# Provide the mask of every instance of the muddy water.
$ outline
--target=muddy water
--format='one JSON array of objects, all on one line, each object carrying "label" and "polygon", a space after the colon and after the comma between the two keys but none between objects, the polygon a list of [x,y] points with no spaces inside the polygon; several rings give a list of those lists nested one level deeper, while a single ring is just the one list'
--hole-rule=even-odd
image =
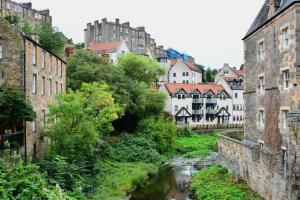
[{"label": "muddy water", "polygon": [[141,188],[137,188],[131,195],[130,200],[190,200],[188,186],[190,180],[193,174],[204,168],[209,167],[217,163],[217,155],[218,154],[214,153],[205,158],[189,159],[179,157],[173,159],[162,167],[157,176],[150,180],[145,186]]}]

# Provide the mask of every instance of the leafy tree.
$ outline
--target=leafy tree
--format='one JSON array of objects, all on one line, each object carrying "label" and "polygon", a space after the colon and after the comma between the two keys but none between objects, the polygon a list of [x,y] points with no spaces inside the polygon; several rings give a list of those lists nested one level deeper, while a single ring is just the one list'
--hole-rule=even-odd
[{"label": "leafy tree", "polygon": [[9,23],[14,25],[21,30],[21,31],[27,35],[30,35],[34,33],[34,29],[32,27],[29,23],[29,22],[25,20],[21,20],[18,16],[12,15],[8,15],[3,18],[9,22]]},{"label": "leafy tree", "polygon": [[57,155],[66,157],[69,162],[72,161],[84,162],[92,159],[95,152],[96,147],[100,140],[100,136],[108,133],[113,130],[112,121],[116,120],[122,111],[114,102],[111,93],[108,92],[108,85],[97,83],[91,84],[83,84],[80,90],[76,91],[69,90],[67,94],[62,95],[58,97],[58,104],[50,106],[50,117],[53,123],[56,119],[58,121],[49,127],[48,134],[51,140],[50,155],[54,156]]},{"label": "leafy tree", "polygon": [[139,82],[143,82],[147,84],[149,86],[155,82],[158,76],[164,75],[165,74],[165,70],[159,65],[159,63],[152,59],[144,56],[140,56],[133,54],[128,54],[123,56],[118,59],[118,66],[122,69],[124,70],[126,76],[130,77],[130,78]]},{"label": "leafy tree", "polygon": [[214,78],[213,75],[211,68],[208,68],[206,71],[206,81],[209,82],[214,82]]},{"label": "leafy tree", "polygon": [[53,186],[49,185],[44,177],[44,174],[40,173],[39,167],[33,164],[23,165],[24,164],[20,161],[11,164],[0,159],[0,199],[9,200],[25,200],[29,199],[42,200],[76,200],[63,193],[59,186]]},{"label": "leafy tree", "polygon": [[80,50],[84,48],[84,43],[79,43],[75,44],[75,49]]},{"label": "leafy tree", "polygon": [[176,134],[177,129],[176,125],[172,122],[167,122],[164,118],[160,117],[157,119],[153,117],[148,118],[144,119],[139,123],[138,128],[138,133],[140,134],[148,137],[155,142],[160,153],[165,154],[163,153],[168,153],[174,149],[174,145]]},{"label": "leafy tree", "polygon": [[59,55],[61,55],[63,54],[65,42],[64,39],[58,29],[59,28],[53,27],[47,22],[41,22],[38,27],[37,26],[36,32],[39,36],[40,41],[39,41],[42,46],[46,49],[52,53]]},{"label": "leafy tree", "polygon": [[24,93],[24,92],[17,88],[8,86],[2,86],[0,89],[0,111],[1,109],[0,116],[0,128],[11,128],[15,131],[17,131],[17,126],[23,123],[23,120],[28,121],[33,121],[36,116],[36,114],[33,110],[32,106],[26,102],[26,97]]}]

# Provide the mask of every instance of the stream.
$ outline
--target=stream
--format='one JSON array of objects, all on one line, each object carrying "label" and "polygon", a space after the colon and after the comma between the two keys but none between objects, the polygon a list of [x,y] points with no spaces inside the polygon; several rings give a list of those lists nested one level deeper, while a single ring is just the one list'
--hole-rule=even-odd
[{"label": "stream", "polygon": [[192,175],[203,169],[217,164],[217,153],[212,153],[212,154],[204,158],[189,159],[181,157],[175,158],[171,160],[166,164],[162,166],[157,176],[149,180],[148,184],[133,191],[131,195],[128,199],[131,200],[190,200],[188,186]]}]

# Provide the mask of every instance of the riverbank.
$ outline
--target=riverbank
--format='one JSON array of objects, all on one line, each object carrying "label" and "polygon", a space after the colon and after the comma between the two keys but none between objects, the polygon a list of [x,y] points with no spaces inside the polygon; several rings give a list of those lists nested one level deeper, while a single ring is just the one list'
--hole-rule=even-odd
[{"label": "riverbank", "polygon": [[225,200],[261,200],[263,199],[250,189],[244,181],[237,180],[233,174],[229,173],[227,169],[223,167],[219,166],[216,166],[208,168],[202,170],[198,173],[191,179],[190,188],[192,195],[194,200],[213,200],[211,199],[218,200],[220,199]]}]

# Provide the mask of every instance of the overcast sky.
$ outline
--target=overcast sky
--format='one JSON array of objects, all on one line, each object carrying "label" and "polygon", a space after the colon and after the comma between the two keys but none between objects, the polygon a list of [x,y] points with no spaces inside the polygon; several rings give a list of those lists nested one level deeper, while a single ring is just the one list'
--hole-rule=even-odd
[{"label": "overcast sky", "polygon": [[83,30],[88,22],[93,22],[106,17],[113,22],[116,18],[120,18],[120,22],[129,21],[133,27],[140,26],[145,26],[148,33],[155,38],[157,44],[167,47],[171,47],[195,57],[197,63],[210,67],[219,68],[225,63],[229,63],[232,66],[240,66],[243,62],[243,42],[241,40],[247,31],[265,0],[86,0],[82,1],[66,0],[31,0],[34,8],[39,9],[49,8],[53,19],[53,24],[76,42],[83,42],[84,36]]}]

